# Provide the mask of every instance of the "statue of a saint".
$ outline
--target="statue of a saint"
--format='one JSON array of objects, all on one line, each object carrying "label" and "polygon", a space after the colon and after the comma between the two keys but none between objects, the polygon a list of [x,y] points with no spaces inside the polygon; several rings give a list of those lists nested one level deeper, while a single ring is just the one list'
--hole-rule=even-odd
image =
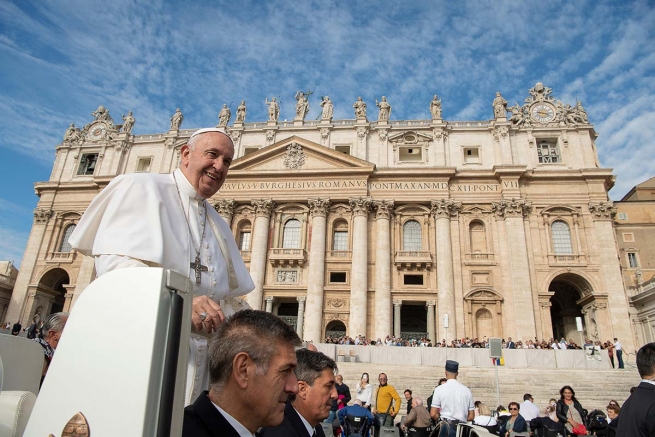
[{"label": "statue of a saint", "polygon": [[295,98],[297,100],[296,109],[296,119],[299,120],[304,120],[304,119],[309,111],[309,107],[308,98],[312,91],[309,91],[306,95],[300,91],[296,93]]},{"label": "statue of a saint", "polygon": [[493,109],[495,118],[502,118],[506,117],[507,107],[507,101],[502,97],[500,92],[496,92],[496,96],[492,104]]},{"label": "statue of a saint", "polygon": [[81,131],[80,133],[80,129],[75,127],[74,123],[71,123],[69,127],[67,129],[64,136],[64,142],[72,143],[78,141],[80,137]]},{"label": "statue of a saint", "polygon": [[382,96],[381,100],[379,103],[376,98],[376,105],[379,109],[379,114],[378,121],[385,121],[389,120],[391,108],[391,106],[387,101],[385,96]]},{"label": "statue of a saint", "polygon": [[170,129],[173,130],[179,130],[180,127],[183,121],[184,117],[180,109],[181,108],[177,108],[176,111],[171,118]]},{"label": "statue of a saint", "polygon": [[127,117],[125,114],[122,115],[123,123],[122,129],[124,133],[131,134],[133,127],[135,123],[135,119],[132,114],[132,111],[128,111]]},{"label": "statue of a saint", "polygon": [[226,104],[223,104],[223,106],[218,115],[219,121],[219,126],[227,126],[228,123],[231,117],[231,112],[229,108],[228,108]]},{"label": "statue of a saint", "polygon": [[442,118],[442,109],[441,100],[437,98],[439,97],[435,94],[430,104],[430,111],[433,120],[437,120]]},{"label": "statue of a saint", "polygon": [[320,105],[323,109],[322,110],[321,119],[324,120],[331,120],[333,116],[333,104],[331,100],[330,101],[329,96],[323,96]]},{"label": "statue of a saint", "polygon": [[356,119],[366,119],[366,111],[367,106],[360,96],[357,100],[353,105],[353,107],[355,110],[355,115]]},{"label": "statue of a saint", "polygon": [[236,116],[236,122],[241,123],[245,122],[246,112],[246,107],[245,100],[242,100],[240,105],[238,106]]},{"label": "statue of a saint", "polygon": [[587,124],[589,123],[587,114],[582,105],[580,101],[579,100],[576,104],[575,110],[576,114],[576,118],[580,123]]},{"label": "statue of a saint", "polygon": [[269,121],[272,121],[277,122],[279,117],[279,105],[274,96],[270,102],[269,102],[266,97],[265,102],[265,104],[268,105],[268,111]]}]

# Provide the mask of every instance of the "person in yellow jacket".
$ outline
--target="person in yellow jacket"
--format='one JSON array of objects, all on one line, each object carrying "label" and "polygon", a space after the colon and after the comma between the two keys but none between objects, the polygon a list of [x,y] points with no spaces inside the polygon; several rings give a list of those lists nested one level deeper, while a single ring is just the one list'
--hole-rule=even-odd
[{"label": "person in yellow jacket", "polygon": [[379,426],[392,426],[394,419],[401,407],[401,399],[394,387],[388,384],[387,374],[381,373],[378,378],[379,384],[375,397],[375,406],[372,411],[375,418],[374,424],[375,428],[375,435],[379,436]]}]

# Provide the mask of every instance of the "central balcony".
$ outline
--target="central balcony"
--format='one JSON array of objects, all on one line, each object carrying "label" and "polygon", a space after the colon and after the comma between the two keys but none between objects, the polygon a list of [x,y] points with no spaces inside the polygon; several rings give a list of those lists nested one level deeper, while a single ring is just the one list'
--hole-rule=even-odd
[{"label": "central balcony", "polygon": [[268,259],[273,267],[287,267],[304,266],[306,259],[306,252],[304,249],[288,248],[270,248]]},{"label": "central balcony", "polygon": [[395,251],[394,264],[398,270],[431,270],[433,263],[432,257],[430,251],[402,250],[404,251]]}]

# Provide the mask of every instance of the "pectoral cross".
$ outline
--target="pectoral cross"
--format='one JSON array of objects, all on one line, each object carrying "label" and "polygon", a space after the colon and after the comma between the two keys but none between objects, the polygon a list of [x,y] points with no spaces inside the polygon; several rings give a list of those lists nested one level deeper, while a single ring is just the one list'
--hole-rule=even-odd
[{"label": "pectoral cross", "polygon": [[195,262],[190,263],[190,267],[195,271],[196,280],[196,284],[201,284],[201,272],[206,272],[208,271],[208,267],[201,264],[201,262],[199,254],[197,254],[195,258]]}]

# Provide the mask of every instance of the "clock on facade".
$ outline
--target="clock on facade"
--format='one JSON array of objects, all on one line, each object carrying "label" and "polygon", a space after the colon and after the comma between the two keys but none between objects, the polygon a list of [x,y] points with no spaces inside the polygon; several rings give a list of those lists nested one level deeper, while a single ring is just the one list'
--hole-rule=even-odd
[{"label": "clock on facade", "polygon": [[541,123],[547,123],[553,120],[555,115],[554,108],[550,105],[542,103],[536,105],[532,107],[531,112],[533,118],[537,121]]},{"label": "clock on facade", "polygon": [[88,132],[88,139],[96,141],[102,139],[106,131],[106,127],[103,123],[98,123],[92,126],[91,126]]}]

